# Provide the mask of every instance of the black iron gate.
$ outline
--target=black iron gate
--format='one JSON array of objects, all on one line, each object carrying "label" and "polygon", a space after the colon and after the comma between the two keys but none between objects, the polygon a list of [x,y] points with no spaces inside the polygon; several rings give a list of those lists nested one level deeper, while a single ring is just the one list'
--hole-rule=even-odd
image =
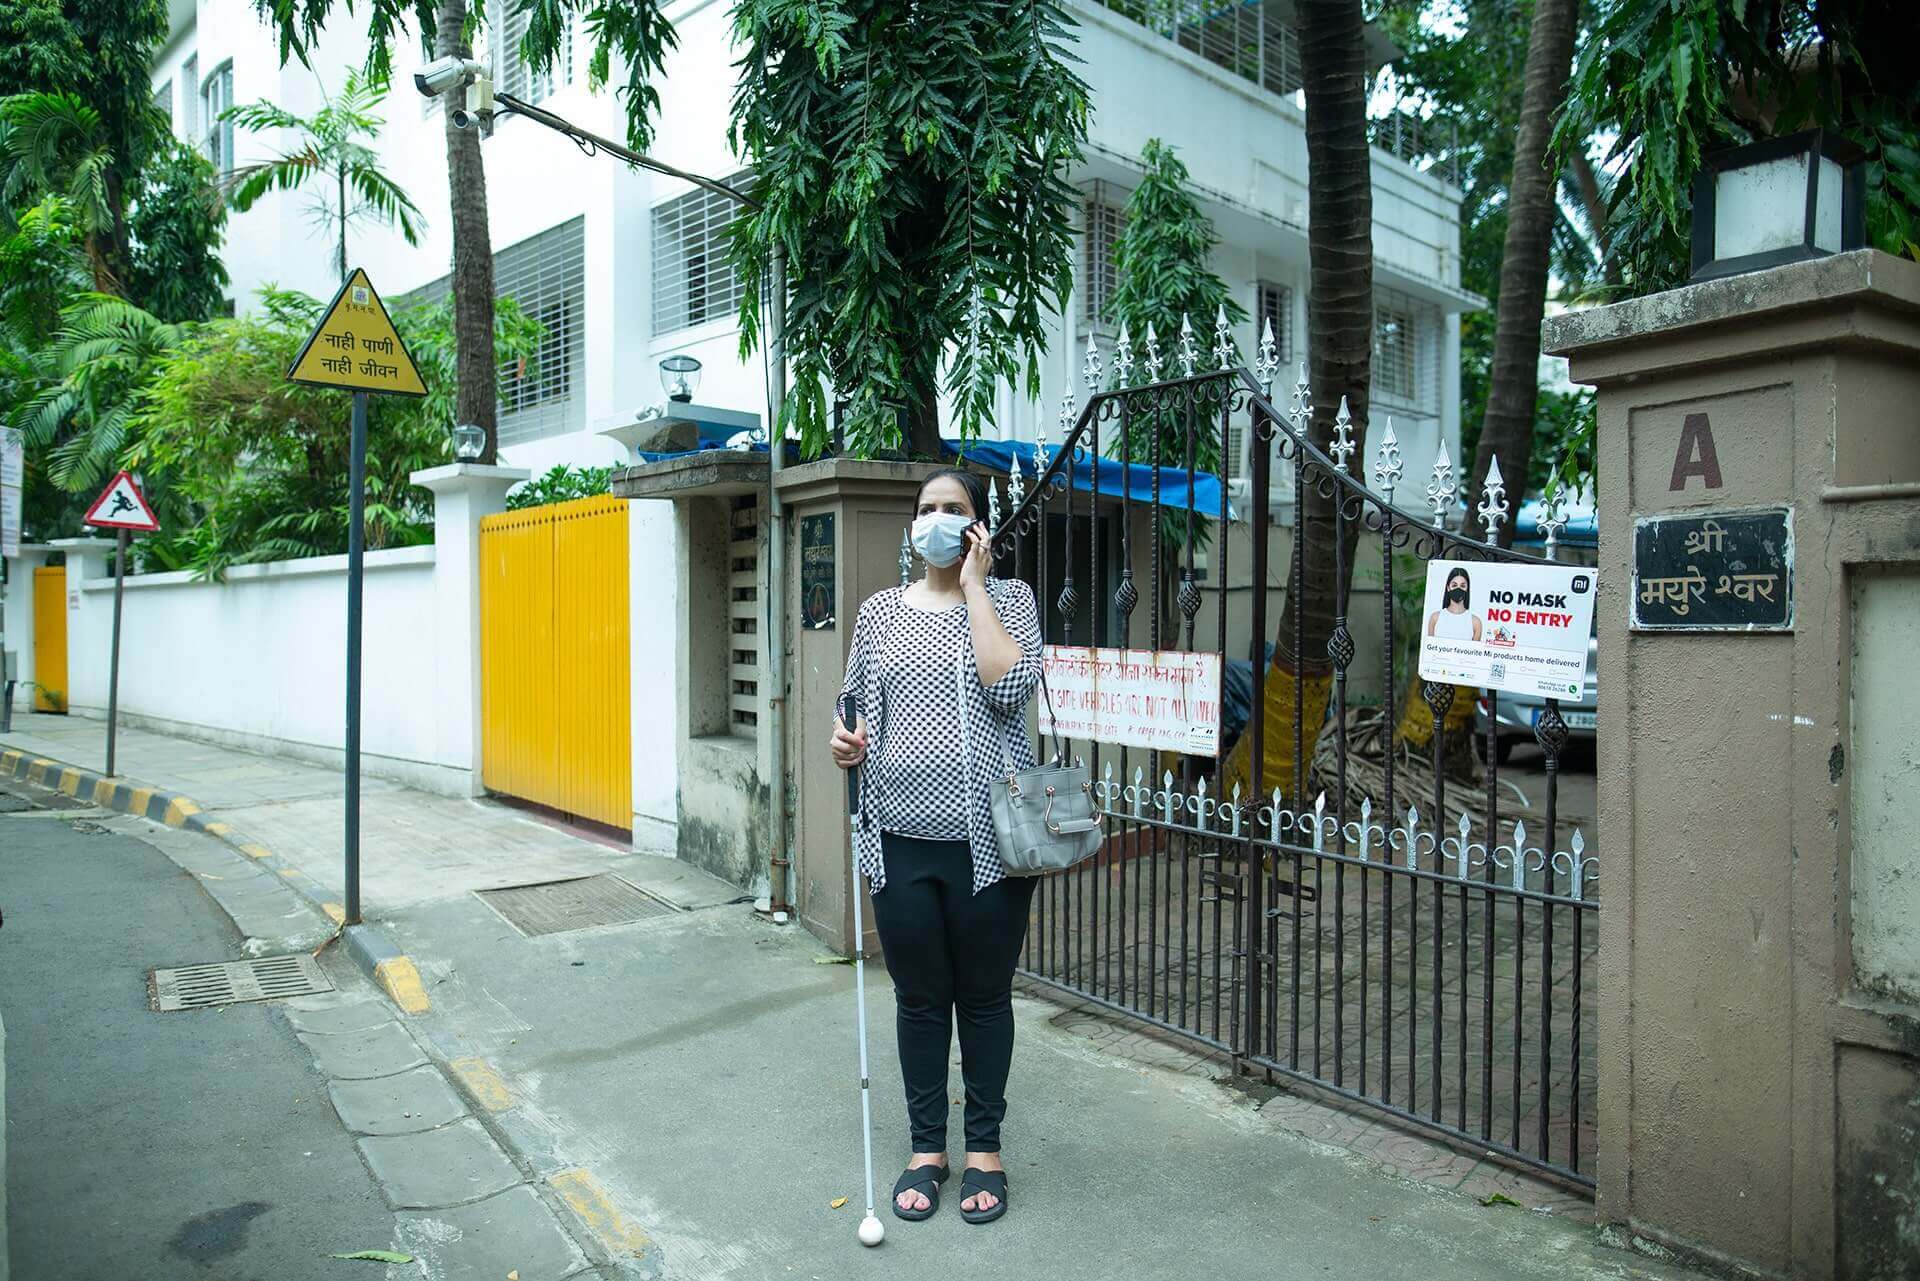
[{"label": "black iron gate", "polygon": [[[1109,825],[1100,855],[1040,885],[1021,969],[1027,977],[1232,1054],[1241,1066],[1286,1075],[1532,1168],[1591,1187],[1595,1080],[1592,984],[1598,866],[1579,830],[1563,834],[1557,816],[1559,760],[1568,730],[1549,700],[1534,731],[1545,754],[1545,807],[1503,816],[1494,735],[1499,696],[1489,691],[1485,788],[1449,785],[1440,724],[1455,700],[1475,693],[1429,684],[1422,693],[1433,724],[1431,761],[1395,748],[1397,678],[1412,673],[1396,656],[1395,561],[1466,560],[1546,563],[1491,544],[1507,502],[1495,486],[1477,513],[1486,537],[1447,528],[1458,490],[1443,446],[1425,491],[1430,517],[1416,517],[1393,504],[1403,467],[1389,419],[1374,446],[1371,487],[1348,468],[1359,448],[1343,408],[1328,452],[1311,445],[1305,373],[1284,414],[1271,405],[1272,345],[1264,343],[1256,373],[1224,366],[1232,347],[1219,337],[1220,370],[1196,373],[1191,335],[1182,335],[1182,376],[1161,380],[1152,348],[1139,386],[1124,342],[1114,358],[1112,390],[1090,346],[1085,407],[1062,406],[1059,446],[1040,445],[1032,486],[1017,465],[1007,484],[1011,515],[994,519],[996,555],[1037,584],[1049,642],[1190,651],[1203,626],[1228,658],[1250,662],[1253,693],[1241,757],[1192,758],[1089,742],[1071,747],[1089,762]],[[1342,589],[1321,654],[1304,656],[1306,608],[1293,608],[1291,636],[1270,636],[1268,543],[1273,532],[1290,533],[1291,584],[1302,584],[1308,555],[1334,556],[1337,583],[1367,534],[1381,574],[1383,679],[1375,706],[1351,706],[1347,684],[1358,646]],[[1216,519],[1234,448],[1249,437],[1250,472],[1235,506],[1247,529],[1252,587],[1247,607],[1230,620],[1228,560],[1235,541]],[[1273,777],[1266,748],[1275,731],[1294,736],[1291,777]],[[1205,569],[1197,565],[1195,531],[1215,526]],[[1290,519],[1271,520],[1274,495],[1292,496]],[[1267,706],[1307,710],[1269,726]],[[1322,695],[1327,705],[1320,734],[1308,733]],[[1196,458],[1216,484],[1196,482]]]}]

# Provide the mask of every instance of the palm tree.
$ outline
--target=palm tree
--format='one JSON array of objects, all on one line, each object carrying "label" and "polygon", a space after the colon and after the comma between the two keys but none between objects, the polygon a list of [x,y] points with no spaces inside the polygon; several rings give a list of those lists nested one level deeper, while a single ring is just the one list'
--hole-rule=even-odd
[{"label": "palm tree", "polygon": [[33,192],[48,192],[63,195],[74,224],[79,228],[96,290],[104,293],[119,291],[116,232],[121,219],[114,206],[108,178],[115,165],[100,114],[75,94],[31,92],[0,99],[0,219],[11,225],[14,210],[32,202]]},{"label": "palm tree", "polygon": [[[485,445],[478,462],[491,465],[497,459],[497,361],[495,349],[495,293],[486,183],[480,139],[476,130],[456,128],[449,112],[444,112],[452,224],[453,264],[450,291],[457,366],[455,423],[477,425],[485,430]],[[435,55],[473,56],[467,33],[468,0],[440,0],[436,16]]]},{"label": "palm tree", "polygon": [[[1369,408],[1373,322],[1371,175],[1366,111],[1368,73],[1362,0],[1297,0],[1296,9],[1305,95],[1309,201],[1310,305],[1310,381],[1315,409],[1307,435],[1323,452],[1332,444],[1336,411],[1343,395],[1351,412],[1355,438],[1364,440]],[[1300,508],[1300,536],[1266,680],[1263,787],[1295,788],[1295,771],[1306,777],[1330,699],[1333,671],[1327,655],[1338,601],[1344,599],[1351,577],[1359,523],[1347,522],[1344,554],[1335,560],[1335,498],[1309,483]],[[1236,752],[1227,769],[1234,777],[1252,777],[1245,758]],[[1301,755],[1293,753],[1296,725],[1300,736]]]},{"label": "palm tree", "polygon": [[387,81],[350,70],[341,91],[310,117],[301,117],[265,100],[230,108],[220,117],[256,131],[283,129],[299,135],[298,145],[268,160],[234,168],[228,180],[231,205],[243,213],[272,190],[299,190],[312,181],[330,182],[332,191],[317,191],[308,206],[317,224],[337,228],[337,265],[343,282],[348,274],[347,233],[350,222],[368,218],[398,229],[408,245],[417,245],[424,218],[400,185],[379,168],[377,154],[371,145],[385,123],[375,112],[387,92]]},{"label": "palm tree", "polygon": [[82,293],[61,309],[58,336],[31,356],[41,389],[14,407],[6,424],[22,431],[30,448],[48,451],[48,475],[62,490],[81,491],[96,487],[111,474],[132,436],[155,361],[182,341],[190,326],[164,322],[122,298],[102,293]]},{"label": "palm tree", "polygon": [[[1471,494],[1482,487],[1492,458],[1500,458],[1503,473],[1525,484],[1531,464],[1539,384],[1540,336],[1558,206],[1555,196],[1557,177],[1546,161],[1554,121],[1565,96],[1573,55],[1579,0],[1536,0],[1531,24],[1502,258],[1495,336],[1484,419],[1473,462]],[[1515,522],[1507,522],[1499,532],[1502,545],[1511,545]],[[1582,184],[1594,182],[1589,172]]]}]

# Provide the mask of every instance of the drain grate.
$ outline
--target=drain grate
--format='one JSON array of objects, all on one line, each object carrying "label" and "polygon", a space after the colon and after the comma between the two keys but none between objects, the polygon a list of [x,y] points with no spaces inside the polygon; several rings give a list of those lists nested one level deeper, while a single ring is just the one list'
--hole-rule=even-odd
[{"label": "drain grate", "polygon": [[525,936],[532,937],[599,926],[626,924],[677,912],[675,906],[649,895],[610,873],[588,877],[476,892],[478,896]]},{"label": "drain grate", "polygon": [[215,963],[152,971],[152,984],[155,1007],[164,1012],[333,991],[333,986],[312,956],[301,953],[226,963]]}]

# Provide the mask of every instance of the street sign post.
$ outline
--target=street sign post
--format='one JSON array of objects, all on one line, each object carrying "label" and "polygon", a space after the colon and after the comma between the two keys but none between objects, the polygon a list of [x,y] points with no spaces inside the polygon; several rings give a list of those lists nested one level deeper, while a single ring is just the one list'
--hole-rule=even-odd
[{"label": "street sign post", "polygon": [[126,555],[132,532],[158,532],[159,523],[133,475],[122,469],[90,507],[83,518],[85,525],[116,530],[114,615],[112,630],[105,772],[110,777],[115,774],[117,735],[117,695]]},{"label": "street sign post", "polygon": [[[18,557],[22,517],[24,466],[24,438],[18,429],[0,427],[0,561]],[[6,581],[4,572],[0,572],[0,732],[10,731],[12,704],[15,680],[5,633],[5,609]]]},{"label": "street sign post", "polygon": [[364,533],[364,487],[369,393],[421,397],[427,393],[419,372],[364,270],[355,269],[348,277],[297,354],[287,374],[290,381],[353,392],[350,446],[345,755],[345,925],[360,923],[359,817]]}]

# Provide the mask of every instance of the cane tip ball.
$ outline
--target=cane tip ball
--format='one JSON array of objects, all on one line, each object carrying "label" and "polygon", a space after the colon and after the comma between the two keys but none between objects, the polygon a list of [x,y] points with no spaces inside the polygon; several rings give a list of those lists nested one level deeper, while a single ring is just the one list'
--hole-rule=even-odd
[{"label": "cane tip ball", "polygon": [[870,1214],[863,1218],[858,1230],[859,1239],[862,1244],[870,1247],[879,1245],[884,1240],[884,1229],[882,1223],[876,1216]]}]

